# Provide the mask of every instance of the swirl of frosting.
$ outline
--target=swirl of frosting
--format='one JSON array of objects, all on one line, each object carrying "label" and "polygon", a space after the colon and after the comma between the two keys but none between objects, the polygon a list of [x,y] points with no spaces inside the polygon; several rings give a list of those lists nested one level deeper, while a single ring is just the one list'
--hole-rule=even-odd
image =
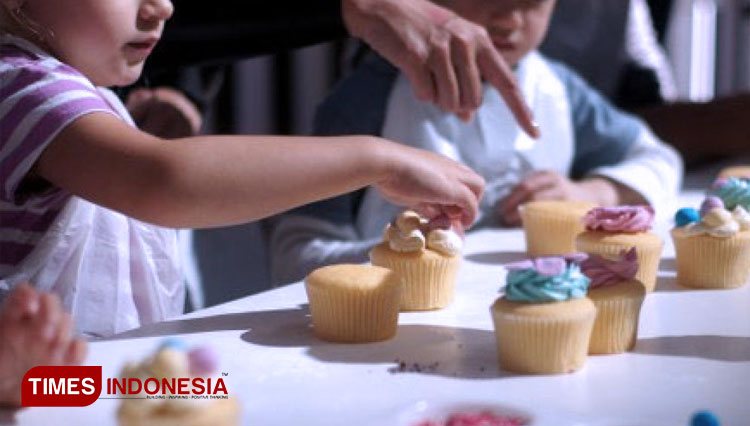
[{"label": "swirl of frosting", "polygon": [[414,211],[406,210],[399,215],[393,222],[387,225],[384,234],[384,241],[387,241],[391,249],[398,252],[414,252],[428,248],[450,256],[459,254],[462,250],[463,242],[459,235],[451,229],[451,221],[427,221]]},{"label": "swirl of frosting", "polygon": [[622,282],[631,280],[635,277],[638,270],[638,264],[635,246],[628,251],[623,250],[620,255],[620,260],[612,260],[596,255],[592,255],[587,259],[581,263],[581,270],[591,281],[590,287],[591,289],[615,285]]},{"label": "swirl of frosting", "polygon": [[[693,223],[685,227],[685,232],[689,235],[696,235],[707,234],[716,237],[729,237],[740,231],[741,227],[732,213],[725,209],[720,208],[716,208],[706,213],[701,222]],[[743,216],[742,212],[738,210],[738,216]],[[737,208],[742,209],[739,205]]]},{"label": "swirl of frosting", "polygon": [[457,233],[450,230],[440,229],[436,229],[428,232],[427,247],[447,255],[452,256],[459,254],[462,250],[463,242]]},{"label": "swirl of frosting", "polygon": [[714,184],[709,192],[709,194],[719,197],[724,203],[727,209],[731,210],[740,205],[746,210],[750,209],[750,179],[733,178],[719,180]]},{"label": "swirl of frosting", "polygon": [[508,272],[506,279],[505,296],[509,301],[533,303],[562,301],[584,297],[588,288],[590,280],[582,273],[578,264],[559,257],[542,258],[506,265]]},{"label": "swirl of frosting", "polygon": [[750,230],[750,213],[746,209],[741,206],[736,206],[734,210],[732,211],[732,215],[733,219],[737,222],[740,227],[740,231],[745,231]]},{"label": "swirl of frosting", "polygon": [[621,206],[617,207],[600,207],[589,210],[582,221],[588,230],[595,231],[626,232],[645,232],[651,229],[654,217],[654,211],[652,207],[648,206]]}]

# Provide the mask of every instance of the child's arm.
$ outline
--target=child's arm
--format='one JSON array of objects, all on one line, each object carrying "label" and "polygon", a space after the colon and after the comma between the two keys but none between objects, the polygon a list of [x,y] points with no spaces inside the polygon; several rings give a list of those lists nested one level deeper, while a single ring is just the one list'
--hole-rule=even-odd
[{"label": "child's arm", "polygon": [[483,191],[483,179],[466,167],[441,156],[369,136],[355,136],[322,138],[255,136],[204,136],[168,141],[153,137],[131,127],[109,114],[91,113],[76,120],[60,132],[41,155],[33,172],[52,183],[88,200],[142,220],[172,227],[210,227],[255,220],[290,208],[373,184],[392,202],[412,206],[437,206],[454,217],[459,214],[467,227],[476,216],[478,199]]}]

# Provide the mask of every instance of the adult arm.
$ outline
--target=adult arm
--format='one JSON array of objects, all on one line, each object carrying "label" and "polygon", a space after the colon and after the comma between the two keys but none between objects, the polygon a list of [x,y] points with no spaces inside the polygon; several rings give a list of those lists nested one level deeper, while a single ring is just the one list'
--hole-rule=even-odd
[{"label": "adult arm", "polygon": [[148,61],[149,70],[201,62],[229,61],[255,55],[274,52],[342,37],[341,17],[349,34],[363,40],[407,75],[421,99],[433,102],[467,120],[481,104],[481,83],[483,78],[498,89],[523,129],[532,136],[537,136],[539,131],[523,99],[512,71],[494,47],[485,29],[428,0],[355,0],[300,2],[291,7],[284,3],[258,3],[252,7],[242,0],[224,0],[223,4],[208,9],[188,2],[179,5],[166,28],[163,41]]}]

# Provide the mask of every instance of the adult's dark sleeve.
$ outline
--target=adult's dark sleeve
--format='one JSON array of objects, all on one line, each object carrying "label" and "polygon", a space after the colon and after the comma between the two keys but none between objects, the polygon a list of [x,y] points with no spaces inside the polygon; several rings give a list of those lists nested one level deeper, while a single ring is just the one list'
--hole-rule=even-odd
[{"label": "adult's dark sleeve", "polygon": [[214,0],[207,2],[184,0],[174,2],[175,10],[173,17],[168,21],[161,41],[147,62],[146,73],[165,71],[191,65],[225,63],[258,55],[274,53],[289,49],[337,39],[345,36],[346,32],[341,14],[341,0],[323,0],[307,1],[285,0]]}]

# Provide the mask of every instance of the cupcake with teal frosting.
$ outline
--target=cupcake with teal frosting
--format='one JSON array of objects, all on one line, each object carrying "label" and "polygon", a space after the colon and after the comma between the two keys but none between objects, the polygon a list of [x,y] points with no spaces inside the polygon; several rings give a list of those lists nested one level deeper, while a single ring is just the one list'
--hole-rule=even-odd
[{"label": "cupcake with teal frosting", "polygon": [[557,374],[574,372],[584,366],[596,313],[595,305],[586,296],[590,280],[580,270],[579,263],[586,255],[572,255],[564,257],[545,257],[506,265],[508,271],[504,294],[491,307],[496,337],[500,367],[508,371],[530,374]]},{"label": "cupcake with teal frosting", "polygon": [[709,195],[715,196],[721,199],[726,209],[732,210],[739,205],[746,210],[750,210],[750,179],[744,178],[731,177],[729,178],[720,178],[714,183],[709,191]]},{"label": "cupcake with teal frosting", "polygon": [[735,204],[727,205],[717,196],[708,196],[699,210],[688,208],[680,209],[675,216],[676,227],[671,231],[676,253],[677,273],[677,281],[679,285],[697,288],[735,288],[744,285],[750,277],[750,214],[739,202],[739,197],[733,199]]}]

